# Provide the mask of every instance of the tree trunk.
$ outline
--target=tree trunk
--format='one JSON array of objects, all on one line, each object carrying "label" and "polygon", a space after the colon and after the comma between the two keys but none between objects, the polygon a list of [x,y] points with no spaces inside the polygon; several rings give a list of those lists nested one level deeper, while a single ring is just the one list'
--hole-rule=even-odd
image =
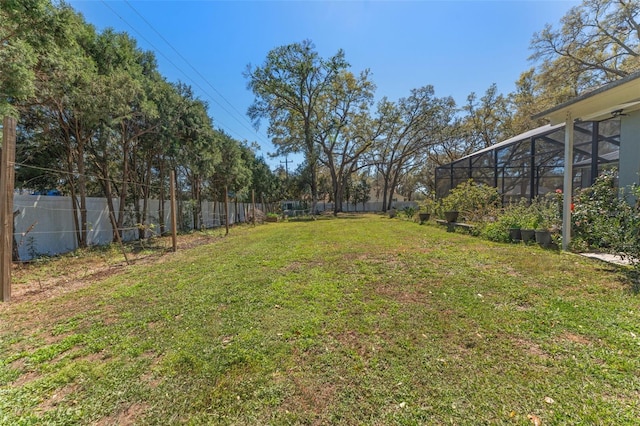
[{"label": "tree trunk", "polygon": [[384,173],[382,174],[383,178],[383,186],[382,193],[383,203],[382,208],[383,212],[385,212],[389,209],[391,208],[392,197],[393,196],[388,194],[389,183],[389,179],[387,174]]},{"label": "tree trunk", "polygon": [[[103,192],[106,198],[109,214],[113,217],[115,217],[115,208],[113,202],[112,194],[111,181],[108,176],[104,175],[108,173],[105,171],[102,172],[103,177],[99,179],[99,181],[103,189]],[[117,242],[118,240],[117,229],[112,229],[112,242]]]},{"label": "tree trunk", "polygon": [[[120,192],[120,202],[117,220],[117,225],[119,229],[122,229],[124,224],[124,217],[126,205],[126,198],[128,190],[129,166],[129,142],[126,137],[124,132],[126,131],[125,127],[126,126],[122,125],[121,131],[123,135],[122,146],[123,163],[122,164],[122,186]],[[121,238],[123,235],[122,231],[119,231]]]},{"label": "tree trunk", "polygon": [[141,238],[146,238],[147,234],[148,220],[147,222],[150,191],[151,171],[151,165],[150,161],[146,164],[145,176],[143,180],[142,193],[142,203],[143,201],[141,216],[142,214],[142,223],[144,227],[142,230],[143,234]]},{"label": "tree trunk", "polygon": [[165,167],[164,158],[160,158],[159,167],[159,180],[160,184],[159,203],[158,216],[159,214],[159,221],[160,235],[164,235],[166,230],[165,217],[165,189],[164,185],[165,175]]},{"label": "tree trunk", "polygon": [[191,213],[193,224],[193,230],[201,230],[201,217],[200,212],[201,208],[200,183],[200,179],[199,175],[195,174],[190,178],[191,184],[191,197],[193,202],[192,205],[193,207]]},{"label": "tree trunk", "polygon": [[20,261],[19,250],[18,244],[16,240],[15,233],[16,226],[15,225],[15,218],[20,214],[20,210],[15,210],[13,213],[12,219],[13,223],[13,228],[14,232],[12,234],[12,261],[14,262],[18,262]]},{"label": "tree trunk", "polygon": [[393,198],[393,195],[397,186],[399,176],[400,172],[399,168],[392,172],[393,176],[392,180],[391,178],[391,183],[389,187],[389,204],[390,206]]},{"label": "tree trunk", "polygon": [[86,174],[85,163],[84,142],[78,134],[77,139],[77,145],[78,156],[77,160],[78,174],[78,189],[80,200],[80,231],[79,248],[86,248],[88,243],[87,238],[87,211],[86,188]]}]

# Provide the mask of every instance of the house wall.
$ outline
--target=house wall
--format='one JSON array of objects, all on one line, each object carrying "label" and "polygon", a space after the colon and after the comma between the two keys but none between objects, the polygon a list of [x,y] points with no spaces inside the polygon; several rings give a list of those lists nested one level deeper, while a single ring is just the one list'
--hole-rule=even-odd
[{"label": "house wall", "polygon": [[619,187],[624,188],[639,182],[640,164],[640,111],[634,111],[625,116],[621,117],[620,149],[619,172]]}]

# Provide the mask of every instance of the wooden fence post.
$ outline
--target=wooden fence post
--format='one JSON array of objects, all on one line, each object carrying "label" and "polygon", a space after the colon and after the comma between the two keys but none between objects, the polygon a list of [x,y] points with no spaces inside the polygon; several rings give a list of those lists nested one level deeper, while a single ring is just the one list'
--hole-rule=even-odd
[{"label": "wooden fence post", "polygon": [[0,226],[2,226],[1,232],[0,253],[0,276],[1,284],[0,301],[7,302],[11,300],[11,281],[12,259],[13,229],[13,210],[15,149],[16,137],[16,119],[11,117],[5,117],[3,121],[3,143],[0,164]]}]

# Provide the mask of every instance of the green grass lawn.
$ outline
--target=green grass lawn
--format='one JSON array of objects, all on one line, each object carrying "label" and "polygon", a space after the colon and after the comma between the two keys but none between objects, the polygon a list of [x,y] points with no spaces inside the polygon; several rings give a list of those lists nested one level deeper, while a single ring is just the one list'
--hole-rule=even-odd
[{"label": "green grass lawn", "polygon": [[372,215],[237,228],[229,236],[207,245],[167,255],[154,265],[132,265],[126,272],[46,300],[28,300],[0,306],[0,424],[344,424],[514,424],[531,425],[537,418],[544,424],[637,424],[640,416],[640,297],[633,293],[625,271],[598,261],[530,246],[498,244],[402,220]]}]

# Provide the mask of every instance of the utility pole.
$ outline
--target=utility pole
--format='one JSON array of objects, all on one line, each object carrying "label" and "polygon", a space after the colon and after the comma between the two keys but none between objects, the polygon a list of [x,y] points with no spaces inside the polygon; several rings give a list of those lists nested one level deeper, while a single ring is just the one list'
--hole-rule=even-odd
[{"label": "utility pole", "polygon": [[293,162],[288,161],[288,157],[285,157],[285,161],[280,161],[281,164],[285,163],[285,175],[288,180],[288,164]]}]

